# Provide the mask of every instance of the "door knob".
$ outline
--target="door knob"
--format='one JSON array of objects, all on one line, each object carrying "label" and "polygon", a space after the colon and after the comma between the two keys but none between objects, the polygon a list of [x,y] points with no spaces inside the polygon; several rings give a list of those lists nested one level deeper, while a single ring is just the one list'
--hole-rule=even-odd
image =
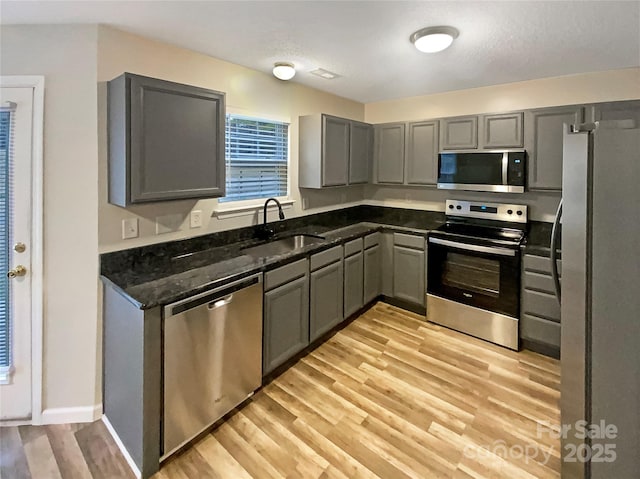
[{"label": "door knob", "polygon": [[26,275],[27,270],[23,265],[19,265],[14,268],[8,271],[7,273],[7,277],[9,278],[13,278]]}]

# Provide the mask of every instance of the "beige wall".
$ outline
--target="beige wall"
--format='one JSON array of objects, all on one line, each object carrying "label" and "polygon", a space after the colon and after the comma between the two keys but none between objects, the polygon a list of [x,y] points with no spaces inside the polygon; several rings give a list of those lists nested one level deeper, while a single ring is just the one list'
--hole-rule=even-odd
[{"label": "beige wall", "polygon": [[421,96],[365,104],[365,121],[372,123],[380,123],[396,121],[406,121],[462,115],[526,109],[551,106],[635,99],[640,98],[640,68],[627,69],[548,78]]},{"label": "beige wall", "polygon": [[0,31],[0,74],[5,75],[45,75],[44,138],[44,345],[43,408],[88,407],[96,404],[99,390],[97,353],[98,281],[98,194],[96,64],[97,30],[95,26],[1,26]]},{"label": "beige wall", "polygon": [[[364,119],[364,104],[335,96],[294,83],[281,82],[270,75],[194,52],[105,27],[100,27],[98,37],[99,127],[100,136],[99,143],[99,238],[101,251],[109,251],[204,234],[216,231],[256,224],[257,214],[221,219],[211,216],[218,203],[216,199],[169,202],[122,208],[107,203],[106,82],[124,72],[141,74],[226,92],[227,109],[232,112],[290,121],[290,195],[295,201],[292,209],[285,210],[288,217],[311,213],[319,208],[359,201],[363,198],[363,187],[359,186],[321,191],[299,191],[298,186],[298,116],[321,112],[358,120]],[[155,233],[156,216],[176,214],[183,220],[180,231],[159,235]],[[121,240],[122,219],[138,217],[140,237],[136,239]],[[203,210],[204,228],[189,229],[189,215],[192,209]]]},{"label": "beige wall", "polygon": [[[453,116],[525,109],[550,106],[634,99],[640,98],[640,68],[636,68],[542,79],[464,90],[365,104],[365,121],[372,123],[417,120]],[[499,202],[511,202],[528,205],[530,218],[543,221],[552,221],[560,197],[558,193],[527,193],[519,195],[502,195],[465,192],[452,192],[426,188],[402,188],[387,186],[368,185],[365,190],[365,197],[378,203],[391,206],[437,210],[444,210],[444,200],[451,198],[467,200],[488,199]]]}]

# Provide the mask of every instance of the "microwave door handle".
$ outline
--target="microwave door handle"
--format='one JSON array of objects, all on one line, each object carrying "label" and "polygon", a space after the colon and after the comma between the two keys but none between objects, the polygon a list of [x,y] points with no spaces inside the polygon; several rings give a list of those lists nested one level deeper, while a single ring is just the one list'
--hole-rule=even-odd
[{"label": "microwave door handle", "polygon": [[502,184],[506,186],[508,186],[509,185],[508,180],[508,169],[509,157],[508,152],[504,152],[503,154],[502,163]]},{"label": "microwave door handle", "polygon": [[456,248],[469,251],[491,254],[503,256],[516,256],[516,251],[511,249],[469,244],[465,243],[461,243],[449,240],[437,238],[429,238],[429,242],[435,244]]}]

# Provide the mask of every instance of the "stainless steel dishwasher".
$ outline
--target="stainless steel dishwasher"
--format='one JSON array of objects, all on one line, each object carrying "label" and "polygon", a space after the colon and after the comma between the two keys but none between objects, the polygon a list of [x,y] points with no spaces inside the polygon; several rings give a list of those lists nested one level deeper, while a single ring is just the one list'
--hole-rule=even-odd
[{"label": "stainless steel dishwasher", "polygon": [[163,458],[169,455],[208,427],[247,398],[261,385],[262,371],[262,313],[263,295],[262,276],[257,274],[164,307],[164,383]]}]

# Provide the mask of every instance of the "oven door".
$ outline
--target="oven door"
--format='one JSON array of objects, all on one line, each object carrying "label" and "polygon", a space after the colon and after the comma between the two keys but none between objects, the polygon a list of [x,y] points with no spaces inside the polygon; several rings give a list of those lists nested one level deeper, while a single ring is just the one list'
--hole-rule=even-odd
[{"label": "oven door", "polygon": [[450,300],[517,318],[519,314],[520,265],[520,254],[518,249],[472,243],[468,239],[462,240],[429,236],[428,253],[428,293]]}]

